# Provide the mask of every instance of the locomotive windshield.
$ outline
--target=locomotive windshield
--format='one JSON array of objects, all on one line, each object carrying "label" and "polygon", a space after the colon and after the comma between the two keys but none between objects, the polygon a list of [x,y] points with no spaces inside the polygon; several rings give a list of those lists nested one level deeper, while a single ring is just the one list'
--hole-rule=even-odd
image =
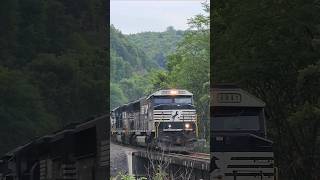
[{"label": "locomotive windshield", "polygon": [[212,129],[217,131],[230,130],[259,130],[260,128],[260,114],[261,110],[255,108],[253,109],[247,109],[243,108],[245,109],[222,109],[214,111],[213,114]]},{"label": "locomotive windshield", "polygon": [[224,116],[226,117],[220,116],[222,117],[215,117],[213,121],[214,121],[213,129],[216,130],[259,130],[259,117],[257,116],[244,116],[232,117]]},{"label": "locomotive windshield", "polygon": [[155,96],[154,99],[154,103],[155,105],[168,104],[192,104],[192,96]]},{"label": "locomotive windshield", "polygon": [[177,104],[192,104],[192,100],[190,96],[189,98],[187,97],[176,97],[175,99],[174,97],[174,102]]}]

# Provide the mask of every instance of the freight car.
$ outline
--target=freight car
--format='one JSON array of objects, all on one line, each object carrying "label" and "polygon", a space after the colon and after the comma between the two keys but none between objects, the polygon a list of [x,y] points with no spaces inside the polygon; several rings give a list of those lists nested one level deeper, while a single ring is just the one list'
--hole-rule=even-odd
[{"label": "freight car", "polygon": [[211,91],[211,130],[211,164],[212,168],[211,179],[230,180],[257,180],[268,180],[275,179],[276,176],[274,170],[274,157],[272,147],[272,141],[267,139],[266,134],[265,114],[264,110],[265,106],[264,102],[252,95],[236,86],[223,84],[225,85],[215,85]]},{"label": "freight car", "polygon": [[26,144],[11,151],[1,158],[0,163],[0,180],[48,180],[59,179],[80,180],[105,179],[109,177],[109,128],[108,124],[109,116],[104,115],[97,117],[91,118],[82,123],[76,123],[70,124],[63,129],[54,133],[36,139]]},{"label": "freight car", "polygon": [[112,135],[112,140],[119,142],[139,146],[146,146],[167,151],[189,151],[193,149],[197,134],[197,116],[193,101],[193,94],[186,90],[178,89],[171,89],[167,90],[160,90],[154,93],[149,96],[113,109],[111,113]]}]

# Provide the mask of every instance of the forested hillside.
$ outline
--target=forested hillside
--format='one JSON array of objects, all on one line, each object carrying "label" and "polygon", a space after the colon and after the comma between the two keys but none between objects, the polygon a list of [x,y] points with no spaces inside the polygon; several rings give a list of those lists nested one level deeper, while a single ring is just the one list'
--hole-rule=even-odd
[{"label": "forested hillside", "polygon": [[38,0],[2,0],[0,8],[0,115],[0,155],[41,135],[49,133],[71,122],[82,121],[91,116],[106,112],[108,108],[107,95],[108,88],[106,68],[108,53],[106,46],[105,1],[95,0],[68,1],[52,0],[48,1]]},{"label": "forested hillside", "polygon": [[170,53],[174,52],[178,43],[182,38],[184,33],[184,31],[179,30],[175,30],[173,26],[169,26],[166,31],[162,32],[144,32],[135,34],[127,35],[128,39],[141,49],[143,49],[149,59],[151,59],[157,63],[160,67],[165,68],[166,66],[167,57]]},{"label": "forested hillside", "polygon": [[123,79],[131,77],[134,72],[143,74],[144,73],[152,68],[157,68],[158,66],[154,60],[150,58],[148,58],[144,50],[139,47],[128,39],[128,37],[124,35],[118,30],[113,26],[111,24],[110,31],[110,38],[111,66],[112,64],[111,71],[111,80],[114,82],[118,82]]},{"label": "forested hillside", "polygon": [[133,100],[135,100],[151,92],[153,88],[151,80],[155,73],[161,69],[166,69],[166,57],[175,50],[178,42],[182,39],[183,31],[176,30],[172,27],[168,27],[166,32],[149,32],[127,35],[122,34],[120,30],[116,29],[112,24],[110,30],[111,74],[111,108],[113,108]]},{"label": "forested hillside", "polygon": [[320,51],[320,28],[320,7],[318,1],[301,1],[297,0],[283,1],[257,1],[253,0],[237,1],[229,1],[219,0],[214,3],[212,16],[213,34],[213,62],[211,77],[213,83],[226,82],[234,82],[253,93],[266,102],[267,106],[266,112],[267,116],[268,134],[274,142],[274,151],[276,159],[276,165],[280,171],[280,179],[294,180],[303,179],[318,180],[320,176],[319,172],[320,166]]},{"label": "forested hillside", "polygon": [[148,84],[145,79],[146,79],[145,75],[153,68],[158,68],[156,62],[148,58],[144,51],[136,46],[124,35],[121,32],[111,25],[110,30],[110,78],[111,82],[110,87],[110,107],[111,109],[123,104],[141,97],[145,94],[145,88]]}]

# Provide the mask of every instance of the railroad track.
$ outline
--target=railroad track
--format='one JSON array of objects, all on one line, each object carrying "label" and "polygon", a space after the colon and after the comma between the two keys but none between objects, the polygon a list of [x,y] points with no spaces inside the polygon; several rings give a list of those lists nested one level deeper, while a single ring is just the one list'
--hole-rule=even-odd
[{"label": "railroad track", "polygon": [[[193,159],[197,159],[205,161],[210,160],[210,154],[197,152],[180,152],[182,153],[176,152],[166,152],[166,151],[164,152],[166,156],[170,156],[177,157]],[[131,145],[119,143],[117,142],[111,142],[121,146],[128,147],[134,149],[136,149],[138,151],[146,151],[148,150],[144,147],[139,147]],[[160,151],[151,151],[154,153],[163,153]]]},{"label": "railroad track", "polygon": [[167,154],[173,156],[178,156],[184,158],[196,159],[203,160],[205,161],[210,160],[210,154],[195,152],[189,152],[188,154],[172,153]]}]

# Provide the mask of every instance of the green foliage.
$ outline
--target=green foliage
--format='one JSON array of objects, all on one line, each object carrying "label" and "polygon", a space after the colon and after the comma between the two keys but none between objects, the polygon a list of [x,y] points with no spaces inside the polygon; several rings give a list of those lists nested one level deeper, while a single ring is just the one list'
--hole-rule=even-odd
[{"label": "green foliage", "polygon": [[19,142],[24,142],[32,139],[48,131],[57,127],[56,120],[43,106],[43,100],[37,88],[29,82],[25,76],[21,72],[9,70],[5,68],[0,67],[0,120],[1,118],[0,125],[0,153],[3,153],[10,148],[14,148]]},{"label": "green foliage", "polygon": [[291,132],[290,136],[294,136],[294,138],[288,137],[288,141],[282,145],[291,150],[291,153],[286,154],[282,155],[291,159],[290,164],[288,171],[292,171],[294,174],[290,175],[293,177],[298,177],[302,176],[307,179],[317,179],[319,176],[319,172],[316,171],[320,165],[320,139],[319,135],[320,129],[320,108],[312,105],[307,103],[302,106],[296,112],[289,116],[290,128],[295,130]]},{"label": "green foliage", "polygon": [[193,93],[195,97],[195,103],[200,120],[199,125],[201,134],[203,138],[208,138],[210,132],[206,130],[210,123],[209,118],[209,84],[210,68],[209,70],[210,62],[210,29],[209,24],[210,20],[209,15],[209,5],[205,3],[203,5],[205,14],[199,15],[189,20],[189,24],[191,29],[185,33],[183,39],[178,45],[176,51],[169,56],[168,64],[167,87],[172,88],[180,88],[187,89]]},{"label": "green foliage", "polygon": [[134,176],[126,174],[127,173],[119,172],[117,176],[113,178],[110,179],[115,180],[119,179],[118,178],[118,177],[122,180],[147,180],[147,178],[145,177],[135,178]]},{"label": "green foliage", "polygon": [[105,42],[106,37],[105,26],[105,2],[100,0],[82,0],[77,2],[54,0],[50,1],[36,0],[6,0],[1,2],[0,11],[0,69],[1,107],[0,122],[1,126],[0,149],[1,154],[36,137],[45,133],[49,133],[72,121],[82,121],[90,116],[107,112],[107,101],[108,89],[106,68],[107,64],[106,58],[108,54]]},{"label": "green foliage", "polygon": [[119,82],[121,89],[123,89],[124,94],[125,94],[131,99],[129,99],[130,101],[139,99],[140,98],[144,96],[148,88],[150,88],[151,85],[146,76],[148,75],[142,75],[134,74],[128,79],[124,79]]},{"label": "green foliage", "polygon": [[167,173],[163,172],[159,172],[155,173],[155,174],[153,178],[155,180],[162,180],[167,179],[167,175],[168,177]]},{"label": "green foliage", "polygon": [[110,92],[111,96],[110,97],[110,101],[114,107],[117,107],[124,104],[128,101],[127,97],[125,96],[122,90],[119,86],[118,84],[111,83],[110,86]]},{"label": "green foliage", "polygon": [[120,172],[120,176],[121,180],[134,180],[137,179],[133,176],[127,174],[121,173]]},{"label": "green foliage", "polygon": [[143,49],[146,54],[148,58],[156,62],[160,67],[165,68],[167,60],[167,56],[171,53],[174,52],[179,41],[183,38],[184,33],[185,32],[180,30],[176,30],[171,26],[169,27],[168,27],[166,31],[162,32],[141,32],[143,33],[132,34],[127,36],[128,40],[132,42],[138,47],[141,49]]},{"label": "green foliage", "polygon": [[[142,73],[149,69],[157,66],[155,62],[147,57],[144,51],[137,46],[135,44],[128,40],[128,37],[127,37],[120,32],[120,31],[116,29],[111,25],[110,30],[110,41],[111,57],[111,61],[116,65],[112,65],[111,73],[112,71],[112,73],[116,71],[123,71],[127,73],[129,74],[124,74],[124,76],[117,77],[116,75],[122,75],[118,73],[114,74],[111,74],[112,80],[121,79],[130,77],[131,74],[132,76],[132,72],[140,72]],[[125,69],[119,69],[123,67],[125,67]]]},{"label": "green foliage", "polygon": [[145,52],[135,45],[135,44],[128,40],[127,36],[123,35],[120,31],[116,29],[111,25],[110,30],[110,70],[111,88],[110,95],[111,93],[110,110],[118,106],[141,97],[145,94],[145,90],[146,84],[144,75],[151,69],[157,67],[157,64],[153,61],[147,58]]},{"label": "green foliage", "polygon": [[167,55],[175,50],[177,43],[183,36],[184,32],[175,30],[173,27],[168,27],[165,32],[146,32],[135,34],[125,35],[111,25],[110,29],[111,65],[111,82],[121,89],[114,90],[115,94],[111,94],[111,96],[125,96],[123,97],[117,97],[111,98],[111,109],[119,105],[119,102],[124,102],[124,100],[130,101],[135,100],[153,91],[167,86],[165,84],[164,79],[166,75],[164,70],[160,70],[166,67]]},{"label": "green foliage", "polygon": [[[85,54],[78,54],[70,53],[59,56],[56,56],[52,54],[39,54],[27,67],[27,71],[30,75],[34,84],[38,86],[45,101],[46,108],[51,112],[58,116],[59,122],[61,126],[65,125],[66,123],[79,121],[79,120],[84,119],[91,115],[98,114],[105,111],[106,105],[106,97],[100,97],[106,94],[107,88],[106,86],[105,65],[104,59],[94,54],[90,54],[88,52]],[[104,52],[100,55],[103,56]]]},{"label": "green foliage", "polygon": [[312,104],[320,104],[319,91],[320,93],[320,60],[318,63],[314,65],[312,64],[303,69],[299,71],[299,74],[297,80],[297,89],[300,103],[303,103],[308,102]]},{"label": "green foliage", "polygon": [[166,76],[164,70],[161,70],[165,64],[167,54],[175,49],[176,44],[179,39],[181,39],[183,32],[174,30],[173,27],[169,27],[167,31],[163,32],[149,32],[127,35],[122,34],[121,32],[111,25],[110,30],[110,57],[111,57],[110,61],[111,66],[110,71],[111,82],[113,86],[111,94],[110,108],[112,109],[124,103],[135,100],[144,96],[161,87],[164,87],[164,77],[158,78],[156,74]]},{"label": "green foliage", "polygon": [[152,88],[147,91],[150,93],[152,93],[154,91],[167,88],[169,87],[168,80],[169,79],[167,71],[163,70],[155,70],[151,72],[148,75],[149,80],[151,85],[152,85]]},{"label": "green foliage", "polygon": [[[307,162],[302,159],[307,156],[312,156],[311,149],[316,153],[320,153],[318,149],[305,142],[315,132],[319,133],[319,126],[311,120],[308,114],[317,119],[316,110],[319,106],[319,67],[317,63],[320,58],[318,38],[319,34],[320,15],[319,6],[313,1],[256,1],[252,0],[238,1],[218,1],[214,3],[212,15],[213,37],[212,48],[214,63],[212,63],[211,78],[214,83],[223,82],[236,83],[265,101],[267,105],[266,111],[268,118],[267,123],[270,137],[275,141],[274,145],[276,164],[280,169],[281,179],[315,179],[314,169],[319,169],[319,164],[310,162],[310,166],[306,166]],[[305,131],[304,129],[309,127],[310,123],[314,125],[315,131]],[[317,140],[313,139],[310,143],[317,145]],[[302,135],[300,131],[308,134]],[[317,160],[313,157],[310,159]]]}]

